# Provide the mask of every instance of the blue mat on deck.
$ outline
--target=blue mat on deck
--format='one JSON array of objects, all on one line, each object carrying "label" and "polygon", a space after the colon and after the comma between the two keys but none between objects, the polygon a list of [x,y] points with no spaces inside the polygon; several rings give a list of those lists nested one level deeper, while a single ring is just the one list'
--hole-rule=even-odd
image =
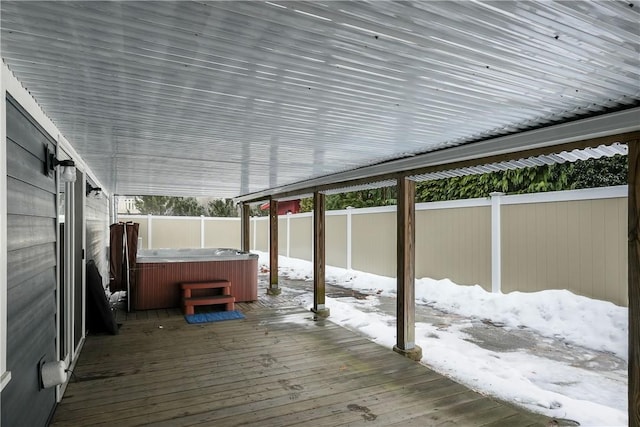
[{"label": "blue mat on deck", "polygon": [[244,319],[245,317],[242,313],[236,310],[231,311],[210,312],[206,313],[199,313],[191,315],[184,315],[186,321],[191,324],[205,323],[221,321],[228,320],[240,319]]}]

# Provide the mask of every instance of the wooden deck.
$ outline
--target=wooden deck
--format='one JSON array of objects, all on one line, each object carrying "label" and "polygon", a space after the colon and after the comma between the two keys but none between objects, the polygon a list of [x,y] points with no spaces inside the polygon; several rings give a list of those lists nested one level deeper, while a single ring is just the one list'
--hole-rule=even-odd
[{"label": "wooden deck", "polygon": [[187,324],[177,309],[133,313],[127,316],[118,336],[88,336],[72,381],[54,415],[53,426],[105,425],[122,427],[134,425],[175,426],[198,425],[232,426],[243,425],[272,426],[304,425],[309,426],[363,425],[370,426],[546,426],[548,419],[480,395],[432,371],[327,320],[314,321],[311,313],[299,307],[270,307],[263,303],[237,304],[247,319],[196,325]]}]

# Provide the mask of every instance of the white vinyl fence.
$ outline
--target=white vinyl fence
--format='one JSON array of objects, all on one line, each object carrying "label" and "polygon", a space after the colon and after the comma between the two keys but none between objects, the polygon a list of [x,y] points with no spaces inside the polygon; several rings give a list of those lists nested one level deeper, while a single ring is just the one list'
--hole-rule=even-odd
[{"label": "white vinyl fence", "polygon": [[[547,289],[568,289],[575,293],[612,302],[624,306],[628,305],[627,284],[627,186],[507,196],[495,192],[491,198],[416,204],[416,277],[448,278],[459,284],[478,284],[490,291],[535,291]],[[396,273],[396,206],[326,211],[326,261],[329,265],[394,277]],[[169,217],[126,215],[118,219],[140,222],[141,248],[219,247],[240,247],[240,218]],[[313,233],[311,212],[279,216],[279,255],[308,260],[312,259]],[[252,217],[251,222],[251,249],[268,252],[269,226],[268,217]]]}]

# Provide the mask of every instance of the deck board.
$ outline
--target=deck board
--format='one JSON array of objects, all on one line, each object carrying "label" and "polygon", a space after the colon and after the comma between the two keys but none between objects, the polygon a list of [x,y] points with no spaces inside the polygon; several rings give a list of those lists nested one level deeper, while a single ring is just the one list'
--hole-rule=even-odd
[{"label": "deck board", "polygon": [[119,315],[118,321],[123,323],[118,336],[88,336],[68,389],[54,416],[52,426],[110,425],[127,426],[138,425],[171,426],[202,425],[230,426],[243,425],[277,426],[400,425],[546,425],[548,419],[480,395],[353,332],[325,320],[314,321],[312,314],[296,306],[285,307],[269,301],[238,305],[247,319],[190,326],[176,310],[157,310]]}]

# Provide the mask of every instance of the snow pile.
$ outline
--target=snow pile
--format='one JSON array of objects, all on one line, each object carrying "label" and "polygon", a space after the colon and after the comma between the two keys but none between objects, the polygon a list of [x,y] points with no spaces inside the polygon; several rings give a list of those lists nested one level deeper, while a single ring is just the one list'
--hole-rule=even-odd
[{"label": "snow pile", "polygon": [[[513,328],[527,328],[547,337],[561,339],[589,349],[611,353],[626,361],[628,357],[628,309],[610,303],[578,296],[568,291],[555,290],[530,293],[491,294],[478,286],[459,286],[448,280],[418,279],[416,283],[416,302],[439,310],[464,316],[454,323],[443,325],[416,322],[416,343],[423,348],[423,363],[471,388],[507,401],[514,402],[551,417],[572,419],[589,426],[615,426],[627,424],[626,372],[617,370],[609,375],[584,369],[573,363],[577,361],[590,361],[594,354],[577,354],[570,360],[554,360],[537,356],[525,350],[497,352],[476,345],[466,331],[476,319],[484,319]],[[381,345],[390,348],[395,344],[396,317],[377,310],[381,296],[395,297],[396,279],[333,267],[326,267],[326,279],[343,287],[371,294],[366,299],[344,298],[326,298],[326,305],[332,310],[329,320],[342,326],[359,331]],[[295,280],[312,280],[312,264],[308,261],[279,257],[280,274]],[[284,288],[302,305],[311,307],[313,298],[312,293]],[[268,268],[268,254],[259,253],[261,266]]]},{"label": "snow pile", "polygon": [[[546,337],[561,337],[567,341],[577,345],[614,354],[624,360],[628,360],[628,308],[617,306],[609,302],[592,299],[576,295],[566,290],[552,290],[530,293],[514,292],[507,294],[495,294],[485,291],[481,286],[460,286],[447,279],[439,280],[425,278],[416,280],[415,294],[417,303],[422,303],[444,311],[472,318],[486,319],[512,327],[527,327]],[[326,280],[347,288],[386,296],[395,295],[396,283],[395,278],[382,277],[369,273],[327,266],[326,271]],[[312,280],[312,263],[292,258],[280,257],[279,262],[281,273],[294,280]],[[268,254],[257,252],[260,256],[260,263],[268,268]]]},{"label": "snow pile", "polygon": [[530,293],[514,292],[507,294],[494,294],[486,291],[480,286],[459,286],[447,279],[437,280],[425,278],[416,281],[416,299],[435,308],[473,318],[488,319],[495,323],[499,322],[511,327],[526,327],[548,337],[561,337],[571,343],[596,350],[612,353],[624,360],[628,360],[628,309],[611,303],[576,295],[566,290],[549,290]]}]

